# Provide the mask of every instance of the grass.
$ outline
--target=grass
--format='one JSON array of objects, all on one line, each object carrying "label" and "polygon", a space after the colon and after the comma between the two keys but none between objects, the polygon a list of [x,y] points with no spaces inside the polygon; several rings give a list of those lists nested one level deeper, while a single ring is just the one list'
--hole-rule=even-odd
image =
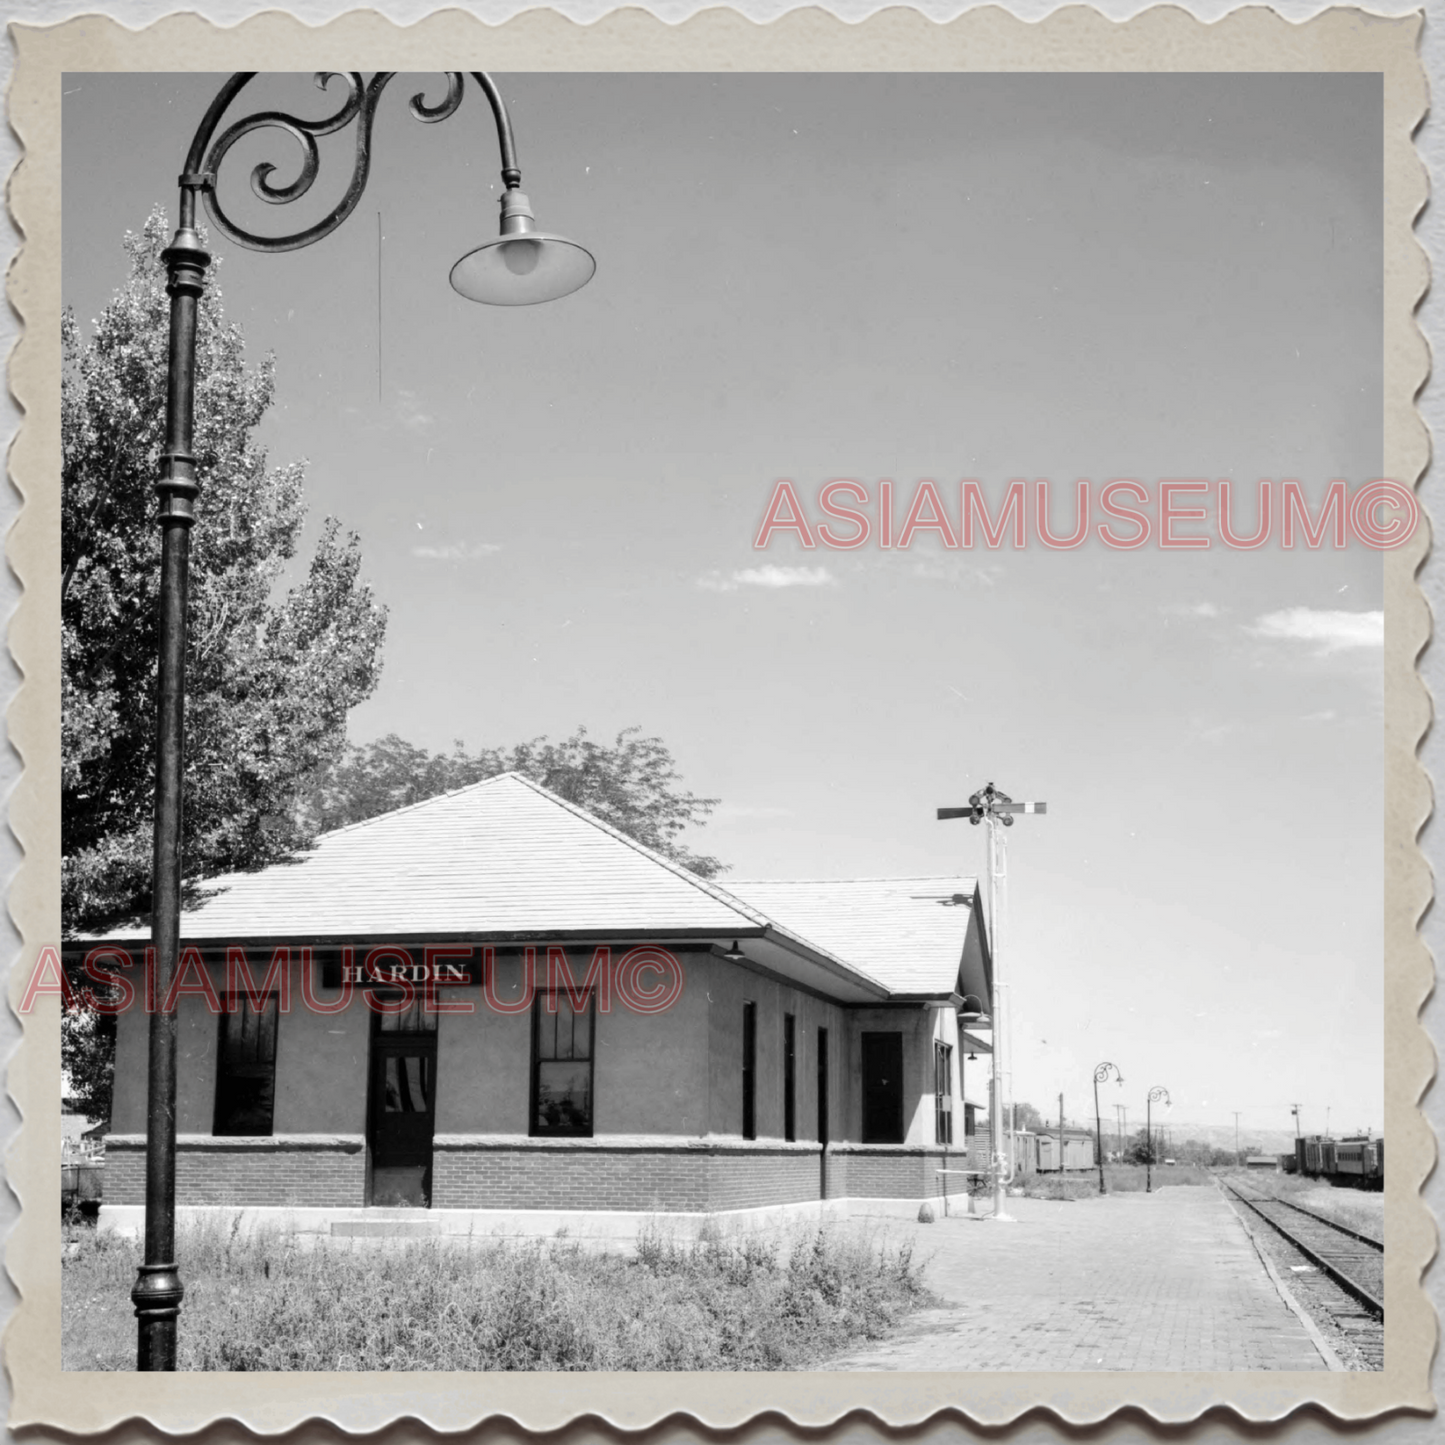
[{"label": "grass", "polygon": [[[856,1340],[879,1338],[911,1310],[929,1302],[909,1246],[844,1227],[800,1231],[785,1238],[716,1234],[684,1242],[655,1229],[639,1240],[635,1256],[589,1250],[564,1239],[525,1244],[491,1240],[321,1243],[308,1246],[276,1233],[247,1236],[215,1227],[182,1231],[179,1250],[187,1293],[181,1321],[179,1367],[185,1370],[751,1370],[800,1368]],[[138,1255],[137,1246],[78,1228],[68,1239],[62,1272],[62,1358],[64,1369],[133,1369],[134,1323],[128,1298]]]},{"label": "grass", "polygon": [[1251,1177],[1247,1171],[1230,1171],[1227,1177],[1243,1184],[1256,1183],[1261,1189],[1291,1200],[1327,1218],[1379,1240],[1384,1238],[1383,1195],[1344,1186],[1332,1186],[1328,1181],[1296,1175],[1267,1173]]},{"label": "grass", "polygon": [[[1054,1200],[1074,1201],[1099,1197],[1097,1167],[1086,1171],[1072,1171],[1063,1175],[1052,1173],[1025,1176],[1015,1182],[1022,1186],[1025,1197]],[[1160,1166],[1152,1169],[1152,1184],[1156,1191],[1165,1187],[1206,1184],[1212,1179],[1209,1171],[1193,1165]],[[1146,1169],[1142,1166],[1123,1164],[1106,1164],[1103,1170],[1108,1193],[1143,1192],[1146,1187]]]}]

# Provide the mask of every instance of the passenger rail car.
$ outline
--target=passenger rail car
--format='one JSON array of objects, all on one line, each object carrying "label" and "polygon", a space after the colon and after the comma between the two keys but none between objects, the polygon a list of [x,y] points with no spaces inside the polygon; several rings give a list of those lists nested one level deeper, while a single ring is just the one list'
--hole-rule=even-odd
[{"label": "passenger rail car", "polygon": [[1323,1136],[1310,1136],[1296,1140],[1296,1168],[1301,1175],[1326,1179],[1333,1183],[1369,1189],[1382,1189],[1384,1181],[1384,1139],[1365,1136],[1352,1136],[1339,1140]]}]

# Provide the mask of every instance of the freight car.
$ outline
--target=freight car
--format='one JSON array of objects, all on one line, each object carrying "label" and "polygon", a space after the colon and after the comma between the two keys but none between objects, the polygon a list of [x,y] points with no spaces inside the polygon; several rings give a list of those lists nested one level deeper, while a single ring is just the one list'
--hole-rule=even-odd
[{"label": "freight car", "polygon": [[1340,1140],[1317,1135],[1298,1139],[1296,1145],[1297,1172],[1305,1176],[1327,1179],[1332,1183],[1368,1189],[1382,1189],[1384,1182],[1384,1139],[1365,1136],[1350,1136]]}]

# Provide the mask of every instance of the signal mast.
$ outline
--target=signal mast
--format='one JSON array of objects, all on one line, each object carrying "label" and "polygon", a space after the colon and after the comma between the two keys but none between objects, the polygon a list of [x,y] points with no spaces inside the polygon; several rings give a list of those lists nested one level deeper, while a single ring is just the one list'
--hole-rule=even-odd
[{"label": "signal mast", "polygon": [[1005,1191],[1014,1174],[1011,1128],[1006,1148],[1003,1114],[1003,1091],[1007,988],[1001,966],[1004,905],[1007,891],[1006,856],[1001,827],[1012,827],[1016,814],[1043,814],[1048,810],[1043,802],[1015,802],[988,782],[970,798],[967,808],[938,808],[938,820],[967,817],[972,825],[987,824],[989,845],[989,922],[992,933],[993,995],[993,1042],[990,1114],[994,1208],[991,1218],[997,1222],[1015,1222],[1004,1208]]}]

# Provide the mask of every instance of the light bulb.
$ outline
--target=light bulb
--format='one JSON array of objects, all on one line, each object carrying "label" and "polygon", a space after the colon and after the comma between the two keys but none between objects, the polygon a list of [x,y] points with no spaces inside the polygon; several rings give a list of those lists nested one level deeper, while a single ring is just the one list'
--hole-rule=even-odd
[{"label": "light bulb", "polygon": [[519,276],[530,275],[535,269],[540,258],[541,246],[539,242],[531,240],[507,241],[501,248],[505,266],[510,273]]}]

